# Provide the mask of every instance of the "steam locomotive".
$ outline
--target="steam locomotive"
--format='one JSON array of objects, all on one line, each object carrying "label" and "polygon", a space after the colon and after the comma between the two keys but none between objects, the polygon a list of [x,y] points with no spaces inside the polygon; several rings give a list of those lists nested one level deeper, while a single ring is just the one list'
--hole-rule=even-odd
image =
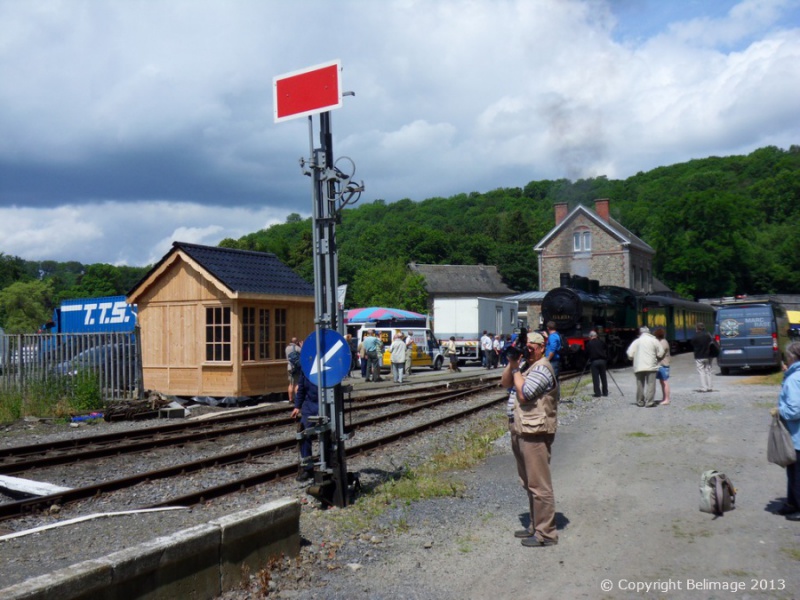
[{"label": "steam locomotive", "polygon": [[627,362],[626,349],[637,336],[639,328],[645,324],[652,330],[663,327],[672,352],[676,353],[688,348],[697,323],[712,325],[714,321],[714,310],[712,306],[676,297],[648,294],[617,286],[600,286],[598,281],[563,273],[560,279],[561,287],[550,290],[542,300],[541,311],[544,322],[553,321],[562,339],[562,364],[567,368],[583,369],[586,362],[584,347],[591,330],[597,331],[599,337],[606,343],[610,365]]}]

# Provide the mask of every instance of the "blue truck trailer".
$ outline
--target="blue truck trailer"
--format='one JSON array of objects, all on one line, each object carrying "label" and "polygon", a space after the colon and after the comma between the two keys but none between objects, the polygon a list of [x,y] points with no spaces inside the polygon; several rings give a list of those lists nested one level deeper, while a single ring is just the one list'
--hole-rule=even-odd
[{"label": "blue truck trailer", "polygon": [[54,309],[53,319],[40,327],[40,333],[86,333],[133,332],[136,324],[136,306],[127,303],[124,296],[111,296],[107,297],[70,299],[62,301],[60,306]]},{"label": "blue truck trailer", "polygon": [[104,297],[70,299],[62,301],[61,305],[53,310],[53,319],[42,325],[37,333],[44,334],[38,345],[40,356],[58,360],[65,360],[95,344],[103,342],[94,337],[72,334],[129,334],[132,340],[136,325],[136,306],[128,304],[124,295]]}]

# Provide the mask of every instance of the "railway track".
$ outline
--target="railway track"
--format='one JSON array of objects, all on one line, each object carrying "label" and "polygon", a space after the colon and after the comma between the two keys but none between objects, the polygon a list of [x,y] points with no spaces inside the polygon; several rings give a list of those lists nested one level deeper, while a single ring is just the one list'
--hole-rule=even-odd
[{"label": "railway track", "polygon": [[[192,461],[175,464],[165,468],[132,475],[49,495],[0,504],[0,521],[6,521],[46,509],[54,505],[63,506],[90,499],[101,497],[137,486],[215,468],[246,464],[252,467],[260,458],[292,452],[291,458],[284,458],[264,469],[256,464],[255,472],[185,494],[177,495],[143,507],[170,506],[186,506],[294,475],[298,468],[295,451],[297,441],[294,435],[284,437],[256,446]],[[442,407],[475,394],[497,388],[496,383],[485,383],[459,390],[437,390],[410,405],[355,421],[351,426],[361,431],[388,421],[396,421],[415,413],[425,411],[435,412]],[[409,427],[402,427],[388,434],[376,436],[366,441],[348,447],[347,452],[351,456],[377,448],[468,416],[504,400],[501,394],[486,400],[473,402],[467,407],[430,418]],[[383,404],[396,404],[407,400],[388,401]]]},{"label": "railway track", "polygon": [[[230,436],[291,425],[296,422],[287,414],[290,410],[286,403],[250,411],[215,417],[207,420],[194,420],[135,430],[0,449],[0,475],[18,475],[31,470],[132,453],[202,441],[216,440]],[[453,389],[467,389],[481,384],[481,380],[464,380],[455,386],[436,384],[409,390],[392,388],[383,391],[350,397],[345,408],[345,414],[353,414],[380,409],[401,403],[451,397]]]},{"label": "railway track", "polygon": [[[91,465],[99,462],[98,472],[127,472],[124,466],[103,467],[103,459],[85,458],[98,450],[92,445],[120,443],[116,449],[104,448],[108,460],[126,461],[125,453],[160,452],[163,456],[165,448],[197,445],[189,436],[199,435],[200,442],[213,441],[213,455],[189,461],[174,460],[166,467],[72,488],[51,495],[0,503],[0,522],[34,516],[55,506],[61,511],[68,505],[71,511],[96,511],[98,505],[152,508],[170,506],[190,506],[265,484],[275,483],[294,476],[298,471],[296,436],[285,429],[295,423],[290,419],[275,414],[287,412],[288,405],[283,405],[256,410],[247,415],[227,415],[202,424],[214,430],[194,431],[195,423],[172,424],[136,431],[136,437],[145,432],[156,437],[174,435],[171,441],[153,445],[154,440],[123,441],[133,433],[95,436],[75,445],[76,440],[65,441],[58,460],[66,460],[70,453],[85,454],[84,458],[74,461],[74,465]],[[473,381],[461,381],[455,390],[441,385],[430,386],[426,389],[389,388],[354,398],[350,408],[351,414],[372,413],[348,424],[365,440],[347,444],[347,457],[354,457],[463,419],[506,401],[506,394],[498,388],[496,378],[478,378]],[[238,428],[252,432],[271,431],[276,439],[228,452],[219,452],[217,441],[226,437],[239,438],[235,433]],[[23,470],[23,464],[50,457],[34,457],[36,445],[3,450],[1,457],[9,471],[16,469]],[[136,505],[132,499],[144,489],[150,489],[145,495],[151,498]],[[194,473],[204,480],[199,486],[193,481],[183,484]],[[262,424],[238,423],[242,418],[253,420],[253,412]],[[151,489],[172,480],[177,484],[166,484],[164,493]],[[41,470],[50,475],[62,472],[42,465]],[[64,487],[69,487],[70,478],[68,473],[59,480]],[[149,450],[133,449],[139,443],[150,443]],[[45,452],[53,452],[53,444],[44,444]],[[87,501],[93,507],[80,508],[80,501]],[[578,376],[565,374],[561,382]],[[422,412],[425,417],[411,417]],[[192,488],[181,492],[172,489]],[[460,401],[458,408],[449,408]],[[473,399],[480,393],[485,397]]]}]

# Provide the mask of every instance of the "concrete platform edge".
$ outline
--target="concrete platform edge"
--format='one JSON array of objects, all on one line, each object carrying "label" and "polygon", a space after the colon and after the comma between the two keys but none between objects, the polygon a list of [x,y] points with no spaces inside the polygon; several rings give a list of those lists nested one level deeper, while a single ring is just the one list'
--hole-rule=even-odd
[{"label": "concrete platform edge", "polygon": [[247,577],[262,568],[270,558],[282,555],[297,556],[300,546],[299,524],[300,506],[296,499],[282,498],[249,510],[239,512],[128,548],[101,558],[88,560],[54,572],[27,580],[0,590],[0,597],[6,600],[89,600],[107,599],[122,600],[153,600],[181,598],[212,599],[222,592],[235,588]]}]

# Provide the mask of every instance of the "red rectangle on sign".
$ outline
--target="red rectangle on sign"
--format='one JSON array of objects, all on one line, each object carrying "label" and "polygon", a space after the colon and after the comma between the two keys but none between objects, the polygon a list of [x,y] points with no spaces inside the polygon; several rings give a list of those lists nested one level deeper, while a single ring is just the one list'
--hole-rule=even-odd
[{"label": "red rectangle on sign", "polygon": [[339,76],[341,68],[339,60],[299,71],[275,77],[273,83],[274,115],[275,122],[281,121],[327,111],[342,106],[342,97]]}]

